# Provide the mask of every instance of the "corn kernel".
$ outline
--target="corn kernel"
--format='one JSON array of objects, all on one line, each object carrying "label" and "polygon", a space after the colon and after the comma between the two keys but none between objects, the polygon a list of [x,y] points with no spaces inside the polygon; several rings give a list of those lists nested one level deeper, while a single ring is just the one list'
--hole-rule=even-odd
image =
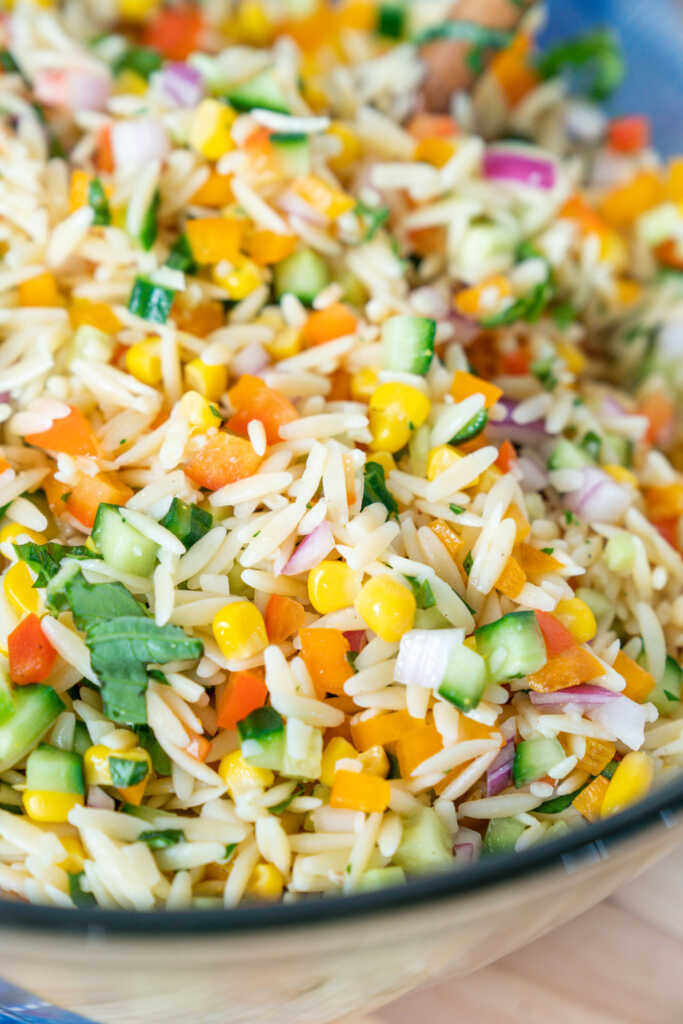
[{"label": "corn kernel", "polygon": [[133,21],[144,22],[160,5],[160,0],[118,0],[118,7],[121,18],[128,21]]},{"label": "corn kernel", "polygon": [[296,355],[301,350],[301,334],[299,330],[293,327],[287,327],[277,333],[275,337],[269,342],[265,346],[272,358],[279,361]]},{"label": "corn kernel", "polygon": [[360,754],[359,758],[363,772],[385,778],[388,776],[390,768],[389,760],[383,746],[376,745],[369,748]]},{"label": "corn kernel", "polygon": [[383,640],[390,643],[398,642],[413,626],[416,608],[416,603],[412,591],[391,577],[385,576],[377,576],[367,581],[363,586],[355,602],[356,611],[372,630]]},{"label": "corn kernel", "polygon": [[381,411],[370,411],[370,430],[373,438],[370,446],[371,450],[386,450],[390,452],[398,452],[408,444],[411,434],[411,429],[409,421],[392,413]]},{"label": "corn kernel", "polygon": [[26,813],[34,821],[49,823],[64,823],[68,821],[68,815],[72,808],[84,805],[84,797],[79,794],[34,790],[26,790],[23,794],[23,802]]},{"label": "corn kernel", "polygon": [[223,656],[228,659],[239,660],[249,658],[263,650],[269,644],[263,616],[257,607],[249,601],[237,601],[226,605],[214,617],[212,626],[214,637]]},{"label": "corn kernel", "polygon": [[228,376],[226,367],[220,364],[208,364],[197,358],[186,364],[184,372],[186,386],[190,389],[195,391],[210,401],[216,401],[220,399],[226,389]]},{"label": "corn kernel", "polygon": [[352,605],[360,589],[360,578],[358,573],[351,570],[345,562],[325,560],[309,571],[308,578],[308,594],[311,605],[322,615],[346,608]]},{"label": "corn kernel", "polygon": [[148,86],[144,77],[131,69],[123,69],[116,77],[115,82],[114,93],[118,95],[136,95],[141,96],[147,93]]},{"label": "corn kernel", "polygon": [[65,858],[57,865],[63,870],[72,873],[80,873],[83,869],[83,864],[86,856],[84,848],[79,838],[75,836],[60,836],[59,839],[66,853]]},{"label": "corn kernel", "polygon": [[54,276],[49,272],[45,272],[25,280],[19,284],[18,291],[19,305],[23,307],[55,307],[64,305],[64,301],[60,293]]},{"label": "corn kernel", "polygon": [[625,278],[621,278],[616,282],[617,294],[617,299],[620,305],[625,307],[634,304],[642,296],[642,286],[637,282]]},{"label": "corn kernel", "polygon": [[561,342],[556,345],[556,352],[565,362],[570,372],[577,375],[581,373],[585,367],[586,360],[582,352],[573,344],[569,342]]},{"label": "corn kernel", "polygon": [[212,427],[218,427],[221,423],[221,416],[219,410],[196,391],[187,391],[180,400],[180,406],[193,433],[204,433]]},{"label": "corn kernel", "polygon": [[257,0],[245,0],[239,7],[236,18],[236,27],[241,41],[252,46],[265,46],[271,41],[273,33],[272,24],[262,3]]},{"label": "corn kernel", "polygon": [[[102,744],[95,744],[87,749],[83,757],[83,766],[86,785],[110,786],[114,784],[112,780],[111,769],[109,761],[110,757],[145,763],[147,767],[147,777],[151,771],[151,759],[149,753],[145,749],[138,747],[123,750],[109,747]],[[127,787],[131,789],[137,787]]]},{"label": "corn kernel", "polygon": [[577,642],[581,644],[587,643],[595,637],[597,630],[597,626],[594,614],[588,604],[579,598],[575,597],[570,599],[561,600],[556,606],[554,614],[569,631]]},{"label": "corn kernel", "polygon": [[613,479],[619,483],[624,483],[638,489],[639,485],[638,479],[636,475],[625,467],[618,464],[609,464],[602,467],[604,471],[608,473]]},{"label": "corn kernel", "polygon": [[72,172],[69,190],[69,213],[73,212],[78,209],[88,205],[88,195],[91,176],[85,171],[81,169],[77,169]]},{"label": "corn kernel", "polygon": [[378,388],[379,380],[378,375],[376,370],[370,367],[367,367],[352,375],[350,382],[350,388],[352,397],[358,401],[369,401],[373,394]]},{"label": "corn kernel", "polygon": [[21,618],[27,614],[38,613],[41,605],[40,596],[37,590],[33,588],[33,579],[27,565],[22,561],[16,561],[6,572],[3,579],[3,586],[4,594],[17,616]]},{"label": "corn kernel", "polygon": [[643,751],[628,753],[619,763],[606,791],[601,807],[601,817],[607,817],[622,810],[641,799],[648,793],[651,787],[654,775],[654,765],[650,756]]},{"label": "corn kernel", "polygon": [[407,444],[413,431],[421,426],[427,419],[430,409],[430,401],[424,393],[413,386],[397,382],[387,382],[376,388],[370,399],[369,406],[370,429],[373,439],[370,447],[374,450],[398,451]]},{"label": "corn kernel", "polygon": [[344,172],[356,164],[361,152],[360,140],[352,128],[340,121],[333,121],[328,130],[329,134],[338,139],[341,145],[341,151],[329,159],[330,166],[337,173]]},{"label": "corn kernel", "polygon": [[451,141],[441,137],[427,137],[419,141],[416,146],[413,159],[420,162],[425,162],[441,169],[452,158],[456,151],[456,145]]},{"label": "corn kernel", "polygon": [[433,480],[456,462],[464,457],[452,447],[448,445],[440,445],[430,450],[427,462],[427,479],[431,481]]},{"label": "corn kernel", "polygon": [[125,366],[128,372],[139,381],[151,387],[155,387],[159,385],[162,379],[162,371],[160,351],[160,338],[151,336],[134,344],[127,349],[125,356]]},{"label": "corn kernel", "polygon": [[212,275],[215,283],[225,290],[231,300],[240,301],[250,294],[263,283],[257,263],[247,258],[241,256],[231,264],[219,263],[213,270]]},{"label": "corn kernel", "polygon": [[242,756],[238,749],[222,758],[218,769],[218,773],[228,789],[229,793],[233,800],[239,796],[255,789],[271,787],[275,778],[272,771],[251,765]]},{"label": "corn kernel", "polygon": [[274,864],[260,863],[254,867],[245,890],[248,897],[266,901],[276,901],[280,899],[284,885],[284,880],[282,874]]},{"label": "corn kernel", "polygon": [[18,523],[11,522],[5,525],[0,532],[0,544],[7,542],[15,543],[20,541],[21,537],[27,538],[39,545],[47,543],[47,539],[44,535],[30,529]]},{"label": "corn kernel", "polygon": [[353,759],[358,756],[358,752],[347,740],[340,736],[335,736],[328,743],[322,755],[322,765],[320,779],[323,784],[332,787],[334,780],[334,776],[336,769],[336,765],[339,760],[348,758]]},{"label": "corn kernel", "polygon": [[190,146],[209,160],[217,160],[235,147],[230,130],[236,118],[235,112],[225,104],[213,99],[204,99],[193,113],[189,136]]}]

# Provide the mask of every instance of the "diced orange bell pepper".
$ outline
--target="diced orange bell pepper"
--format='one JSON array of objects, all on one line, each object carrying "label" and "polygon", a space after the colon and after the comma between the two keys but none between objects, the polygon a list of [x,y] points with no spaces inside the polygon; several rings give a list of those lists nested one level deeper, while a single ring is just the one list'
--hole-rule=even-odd
[{"label": "diced orange bell pepper", "polygon": [[604,674],[605,670],[601,663],[585,648],[575,645],[574,647],[550,658],[543,667],[528,676],[530,688],[537,692],[545,693],[578,685]]},{"label": "diced orange bell pepper", "polygon": [[299,631],[301,643],[301,654],[318,696],[322,699],[328,693],[344,695],[344,684],[353,674],[353,670],[346,656],[350,649],[349,642],[340,630],[323,628],[306,628]]},{"label": "diced orange bell pepper", "polygon": [[241,240],[246,222],[236,217],[207,217],[186,221],[186,234],[195,260],[201,264],[215,264],[224,259],[233,262],[238,258]]},{"label": "diced orange bell pepper", "polygon": [[490,71],[497,82],[510,107],[514,107],[525,95],[535,88],[539,81],[538,75],[530,63],[531,43],[529,37],[523,34],[517,34],[509,46],[495,54],[491,61]]},{"label": "diced orange bell pepper", "polygon": [[293,253],[297,245],[297,237],[293,235],[283,235],[264,229],[256,229],[248,235],[246,242],[246,250],[251,259],[260,266],[273,265],[283,260]]},{"label": "diced orange bell pepper", "polygon": [[73,171],[70,182],[69,191],[69,211],[73,212],[78,209],[88,205],[88,194],[91,181],[91,176],[85,170],[78,168]]},{"label": "diced orange bell pepper", "polygon": [[649,518],[653,520],[672,518],[677,518],[683,515],[683,483],[677,482],[667,485],[648,488],[645,492],[645,500]]},{"label": "diced orange bell pepper", "polygon": [[302,329],[301,334],[303,344],[308,347],[316,346],[343,336],[354,334],[357,328],[357,318],[346,305],[336,302],[322,309],[310,313]]},{"label": "diced orange bell pepper", "polygon": [[245,373],[228,393],[229,402],[236,411],[228,422],[228,429],[246,436],[249,420],[258,419],[264,424],[268,444],[274,444],[281,440],[279,432],[281,426],[298,418],[298,413],[288,398],[277,391],[266,386],[261,379]]},{"label": "diced orange bell pepper", "polygon": [[663,538],[675,549],[679,549],[678,531],[679,517],[675,517],[665,519],[653,520],[652,524]]},{"label": "diced orange bell pepper", "polygon": [[504,474],[512,470],[515,466],[517,462],[517,455],[513,445],[507,438],[500,446],[498,457],[496,460],[496,464]]},{"label": "diced orange bell pepper", "polygon": [[460,402],[475,394],[483,394],[485,401],[485,406],[488,410],[499,400],[503,393],[500,388],[483,379],[465,371],[456,371],[449,391],[456,402]]},{"label": "diced orange bell pepper", "polygon": [[47,271],[21,282],[18,287],[18,293],[19,305],[23,307],[56,307],[64,305],[64,301],[58,289],[56,281],[53,275]]},{"label": "diced orange bell pepper", "polygon": [[[456,310],[464,316],[476,320],[496,312],[498,304],[512,295],[510,283],[505,276],[497,274],[472,287],[463,289],[455,295],[454,303]],[[487,402],[487,408],[491,406]]]},{"label": "diced orange bell pepper", "polygon": [[397,711],[378,715],[372,718],[356,722],[351,725],[353,744],[358,750],[362,752],[376,745],[386,746],[396,742],[403,736],[415,729],[416,720],[409,715],[407,711]]},{"label": "diced orange bell pepper", "polygon": [[407,130],[417,141],[433,137],[446,138],[451,138],[459,134],[459,130],[457,124],[450,115],[421,112],[414,115],[409,124]]},{"label": "diced orange bell pepper", "polygon": [[624,677],[626,685],[621,694],[638,703],[642,703],[647,700],[655,685],[655,679],[650,673],[622,651],[618,652],[613,665],[614,670]]},{"label": "diced orange bell pepper", "polygon": [[299,602],[289,597],[278,594],[272,594],[266,606],[264,618],[269,641],[273,644],[279,644],[294,635],[303,627],[306,617],[304,606]]},{"label": "diced orange bell pepper", "polygon": [[111,473],[102,473],[92,477],[83,474],[71,492],[66,500],[66,508],[78,521],[88,528],[92,528],[99,505],[103,503],[120,506],[126,504],[133,494],[133,490]]},{"label": "diced orange bell pepper", "polygon": [[570,631],[556,618],[552,615],[542,611],[536,610],[535,615],[540,629],[543,635],[547,653],[550,659],[573,649],[577,646],[576,642]]},{"label": "diced orange bell pepper", "polygon": [[107,174],[113,173],[115,169],[115,165],[111,134],[111,124],[106,124],[101,126],[97,134],[97,144],[95,154],[95,164],[97,169],[100,173]]},{"label": "diced orange bell pepper", "polygon": [[39,617],[35,614],[30,614],[20,622],[8,636],[9,671],[11,680],[17,685],[23,685],[31,683],[41,683],[50,675],[56,658],[56,651],[42,631]]},{"label": "diced orange bell pepper", "polygon": [[553,556],[530,544],[522,543],[519,547],[519,556],[522,567],[528,576],[540,575],[545,573],[556,572],[562,568],[562,564]]},{"label": "diced orange bell pepper", "polygon": [[676,414],[676,406],[670,397],[661,391],[649,395],[639,403],[637,411],[640,415],[645,416],[649,423],[649,428],[645,439],[653,445],[666,446],[672,442],[674,433]]},{"label": "diced orange bell pepper", "polygon": [[610,781],[601,775],[594,779],[576,796],[572,802],[572,806],[576,808],[589,822],[596,822],[600,817],[600,811],[609,782]]},{"label": "diced orange bell pepper", "polygon": [[512,502],[506,511],[505,518],[509,518],[513,519],[516,525],[516,542],[520,543],[526,540],[530,533],[531,529],[530,524],[515,502]]},{"label": "diced orange bell pepper", "polygon": [[346,371],[341,369],[334,372],[330,379],[330,389],[326,397],[328,402],[337,401],[344,401],[351,400],[351,375]]},{"label": "diced orange bell pepper", "polygon": [[586,200],[582,195],[577,193],[568,198],[557,213],[560,218],[574,221],[579,227],[583,234],[596,234],[601,236],[607,229],[607,225],[599,214]]},{"label": "diced orange bell pepper", "polygon": [[433,724],[415,722],[413,729],[400,738],[396,745],[396,753],[402,778],[409,778],[415,768],[428,758],[437,753],[443,748],[443,739],[441,735]]},{"label": "diced orange bell pepper", "polygon": [[115,334],[121,329],[121,324],[108,304],[89,300],[84,298],[74,298],[71,303],[70,310],[70,317],[72,325],[75,329],[82,325],[89,325],[109,334]]},{"label": "diced orange bell pepper", "polygon": [[661,243],[654,248],[654,253],[656,258],[659,263],[667,267],[677,270],[683,270],[683,252],[679,243],[672,238]]},{"label": "diced orange bell pepper", "polygon": [[444,546],[453,559],[457,559],[459,555],[459,550],[462,544],[462,540],[450,524],[444,520],[440,519],[436,519],[429,524],[429,528]]},{"label": "diced orange bell pepper", "polygon": [[145,45],[157,50],[168,60],[183,61],[192,53],[201,49],[201,40],[204,29],[204,20],[200,7],[186,3],[175,7],[162,9],[151,20],[144,31],[143,40]]},{"label": "diced orange bell pepper", "polygon": [[629,227],[639,216],[660,202],[663,190],[659,176],[655,171],[643,170],[636,173],[630,181],[614,187],[603,198],[601,204],[601,213],[607,223],[616,228]]},{"label": "diced orange bell pepper", "polygon": [[204,762],[208,755],[211,744],[209,739],[188,729],[190,738],[188,743],[184,749],[189,756],[200,762]]},{"label": "diced orange bell pepper", "polygon": [[456,147],[454,143],[448,139],[437,137],[427,137],[420,140],[416,145],[413,157],[415,161],[420,162],[427,163],[437,168],[443,168],[456,152]]},{"label": "diced orange bell pepper", "polygon": [[356,201],[353,197],[330,185],[321,178],[311,175],[305,175],[295,180],[291,189],[306,203],[322,216],[330,220],[334,220],[355,207]]},{"label": "diced orange bell pepper", "polygon": [[232,203],[234,198],[231,185],[231,175],[220,173],[212,166],[208,177],[192,196],[190,202],[193,205],[203,206],[213,208],[221,208]]},{"label": "diced orange bell pepper", "polygon": [[616,744],[613,742],[586,737],[585,742],[585,751],[584,755],[580,760],[578,766],[593,775],[598,775],[614,758],[616,751]]},{"label": "diced orange bell pepper", "polygon": [[66,504],[71,489],[65,484],[55,479],[54,476],[49,476],[41,483],[51,512],[54,517],[58,518],[66,513]]},{"label": "diced orange bell pepper", "polygon": [[446,231],[442,226],[438,225],[437,226],[415,229],[408,232],[408,239],[412,250],[418,255],[425,256],[436,253],[443,253],[446,242]]},{"label": "diced orange bell pepper", "polygon": [[185,472],[198,486],[214,491],[228,484],[250,476],[256,472],[261,461],[250,443],[242,438],[221,432],[208,438],[206,444],[189,462],[185,467]]},{"label": "diced orange bell pepper", "polygon": [[217,726],[222,729],[232,729],[236,728],[237,723],[245,718],[253,711],[265,705],[268,693],[262,671],[258,669],[252,669],[231,674],[229,681],[223,689],[217,707]]},{"label": "diced orange bell pepper", "polygon": [[526,582],[526,575],[520,564],[514,556],[510,556],[494,586],[503,594],[511,599],[516,599],[519,595]]},{"label": "diced orange bell pepper", "polygon": [[636,153],[648,146],[650,142],[651,133],[650,122],[648,118],[642,115],[631,115],[613,119],[608,126],[607,137],[610,147],[620,153]]},{"label": "diced orange bell pepper", "polygon": [[335,772],[334,780],[329,802],[330,807],[357,810],[366,813],[381,813],[387,809],[391,795],[391,789],[388,781],[380,777],[366,773],[340,769]]},{"label": "diced orange bell pepper", "polygon": [[70,412],[64,417],[53,420],[52,424],[47,430],[24,436],[26,442],[44,450],[75,456],[96,456],[98,452],[98,445],[93,431],[88,420],[78,408],[70,406]]},{"label": "diced orange bell pepper", "polygon": [[178,329],[202,338],[223,326],[225,321],[225,314],[221,303],[215,300],[206,300],[193,305],[188,304],[177,296],[172,307],[172,315]]}]

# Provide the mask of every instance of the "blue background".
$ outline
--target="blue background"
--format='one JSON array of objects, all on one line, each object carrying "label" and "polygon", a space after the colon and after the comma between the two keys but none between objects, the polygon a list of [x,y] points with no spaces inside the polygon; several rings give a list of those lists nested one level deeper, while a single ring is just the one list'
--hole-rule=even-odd
[{"label": "blue background", "polygon": [[[541,37],[542,45],[599,25],[609,25],[617,30],[627,57],[627,79],[607,105],[612,113],[647,113],[652,121],[656,147],[668,155],[683,151],[683,114],[681,110],[683,95],[683,0],[549,0],[550,20]],[[0,981],[0,1024],[89,1024],[85,1020],[58,1008],[49,1006],[24,991]]]}]

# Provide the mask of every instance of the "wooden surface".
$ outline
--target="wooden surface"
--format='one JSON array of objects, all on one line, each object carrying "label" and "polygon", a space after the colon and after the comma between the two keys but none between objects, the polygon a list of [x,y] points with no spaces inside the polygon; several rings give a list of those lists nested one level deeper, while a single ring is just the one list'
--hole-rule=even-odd
[{"label": "wooden surface", "polygon": [[412,994],[371,1015],[349,1018],[343,1024],[516,1024],[681,1024],[683,1020],[683,848],[602,904],[552,934],[464,980],[444,982]]}]

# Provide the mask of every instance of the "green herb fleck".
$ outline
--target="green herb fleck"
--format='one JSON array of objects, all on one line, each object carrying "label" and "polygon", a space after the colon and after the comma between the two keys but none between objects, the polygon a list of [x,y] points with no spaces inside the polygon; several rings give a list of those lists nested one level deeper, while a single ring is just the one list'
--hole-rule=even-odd
[{"label": "green herb fleck", "polygon": [[97,554],[84,546],[67,546],[51,541],[45,544],[40,545],[30,542],[13,545],[18,556],[37,576],[34,587],[39,588],[46,587],[49,580],[53,578],[58,572],[62,561],[66,558],[71,558],[80,560],[98,558]]},{"label": "green herb fleck", "polygon": [[176,240],[170,250],[166,263],[168,267],[192,274],[197,271],[197,265],[192,252],[189,241],[186,235],[182,234]]},{"label": "green herb fleck", "polygon": [[359,652],[350,650],[346,652],[346,659],[348,663],[355,672],[355,665]]},{"label": "green herb fleck", "polygon": [[432,588],[427,578],[421,581],[415,577],[407,576],[405,578],[410,585],[418,608],[424,610],[434,607],[436,603]]},{"label": "green herb fleck", "polygon": [[121,757],[109,756],[108,761],[109,768],[113,785],[120,789],[124,789],[136,785],[145,779],[149,772],[148,763],[144,760],[134,760]]},{"label": "green herb fleck", "polygon": [[168,829],[166,830],[151,830],[140,833],[138,839],[144,842],[153,850],[164,849],[174,846],[180,842],[185,841],[185,834],[183,830],[179,829]]},{"label": "green herb fleck", "polygon": [[463,562],[463,567],[466,574],[469,575],[473,564],[473,557],[471,551],[467,553],[467,554]]},{"label": "green herb fleck", "polygon": [[388,512],[390,517],[398,517],[398,503],[386,486],[384,466],[376,462],[370,461],[365,464],[363,472],[364,478],[361,510],[374,503],[378,502],[384,505]]},{"label": "green herb fleck", "polygon": [[365,227],[365,232],[362,241],[367,242],[372,240],[382,225],[388,220],[390,211],[388,207],[384,206],[375,207],[367,204],[361,201],[358,201],[354,210],[357,216],[361,218]]},{"label": "green herb fleck", "polygon": [[111,224],[111,215],[108,200],[104,188],[100,179],[97,176],[90,181],[88,188],[88,203],[94,213],[93,224],[96,226],[107,226]]},{"label": "green herb fleck", "polygon": [[116,75],[125,70],[131,70],[146,80],[148,80],[152,73],[160,69],[162,65],[162,57],[158,51],[149,47],[135,46],[126,50],[113,64],[113,70]]},{"label": "green herb fleck", "polygon": [[541,549],[541,551],[547,555],[552,556],[554,551],[554,547],[546,547]]},{"label": "green herb fleck", "polygon": [[592,99],[600,101],[606,99],[620,84],[624,76],[625,68],[623,56],[618,42],[612,31],[602,28],[562,42],[543,53],[537,63],[537,71],[544,78],[554,77],[568,68],[581,74],[583,89]]},{"label": "green herb fleck", "polygon": [[465,512],[465,508],[456,504],[450,503],[449,507],[451,511],[454,515],[460,515]]},{"label": "green herb fleck", "polygon": [[569,525],[578,523],[579,521],[572,511],[568,510],[565,510],[564,515],[566,524]]},{"label": "green herb fleck", "polygon": [[224,860],[227,861],[231,858],[238,845],[237,843],[230,843],[225,846]]}]

